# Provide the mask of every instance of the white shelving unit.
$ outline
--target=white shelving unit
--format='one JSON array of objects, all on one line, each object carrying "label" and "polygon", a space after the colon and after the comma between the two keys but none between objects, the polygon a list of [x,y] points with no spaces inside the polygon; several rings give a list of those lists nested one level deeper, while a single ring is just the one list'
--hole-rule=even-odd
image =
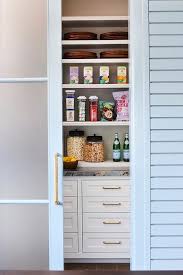
[{"label": "white shelving unit", "polygon": [[[130,196],[129,175],[130,163],[122,161],[118,162],[113,162],[113,140],[117,131],[122,145],[124,140],[125,134],[129,131],[130,121],[101,121],[93,122],[89,121],[81,122],[78,121],[70,122],[63,121],[59,126],[63,128],[65,142],[69,134],[69,131],[77,129],[83,131],[86,137],[95,134],[103,137],[105,161],[98,163],[93,163],[82,161],[78,161],[79,174],[71,177],[67,174],[64,178],[65,189],[69,192],[65,198],[67,205],[71,206],[68,212],[65,209],[65,218],[70,225],[65,230],[65,259],[69,262],[83,262],[87,259],[87,262],[98,261],[111,263],[118,262],[129,262],[130,254],[130,236],[128,227],[130,206]],[[130,44],[130,40],[97,40],[63,40],[62,45],[63,53],[75,50],[84,50],[96,52],[98,58],[92,59],[62,59],[63,71],[63,83],[62,88],[64,107],[65,105],[65,89],[71,90],[75,90],[75,98],[84,94],[87,98],[92,95],[96,95],[101,100],[110,102],[114,101],[112,92],[130,89],[130,83],[118,84],[116,80],[117,66],[125,64],[129,68],[130,58],[99,58],[101,52],[106,50],[115,49],[123,49],[127,50]],[[69,16],[67,17],[62,17],[62,27],[63,33],[84,31],[95,32],[99,38],[101,33],[123,31],[127,32],[129,16]],[[110,67],[110,84],[83,84],[83,69],[84,65],[93,66],[94,78],[94,83],[99,83],[99,66],[105,65]],[[69,67],[73,65],[79,67],[79,84],[69,84]],[[96,10],[98,9],[98,2],[93,0],[90,4],[94,5]],[[78,113],[76,100],[75,111],[75,119],[77,120]],[[87,101],[86,106],[87,120],[89,112]],[[118,224],[111,224],[115,223],[116,217],[119,217]],[[75,14],[82,14],[78,10]],[[124,226],[126,231],[122,231]],[[112,237],[110,232],[117,232],[112,234]],[[65,110],[63,113],[65,119]],[[97,10],[97,14],[101,14]]]},{"label": "white shelving unit", "polygon": [[[65,29],[66,32],[72,31],[77,27],[77,31],[86,29],[86,27],[93,28],[99,37],[100,32],[104,27],[109,28],[115,31],[122,27],[127,28],[128,24],[129,16],[72,16],[70,17],[62,17],[63,33]],[[120,132],[123,137],[125,132],[128,131],[129,121],[119,121],[105,122],[101,121],[93,122],[88,121],[84,122],[75,121],[73,122],[68,122],[64,121],[62,125],[67,132],[74,127],[78,128],[82,127],[87,134],[89,134],[97,132],[97,134],[105,135],[104,138],[111,134],[111,144],[114,133],[109,130],[109,128]],[[86,90],[92,90],[92,92],[87,91],[87,96],[91,94],[99,94],[99,97],[105,100],[106,96],[109,101],[108,97],[112,98],[112,93],[113,89],[126,89],[126,90],[130,88],[130,84],[117,84],[119,83],[111,84],[71,84],[67,83],[68,77],[63,85],[62,84],[63,89],[72,89],[77,91],[77,95],[84,95]],[[115,46],[122,48],[126,45],[128,47],[130,43],[130,40],[101,40],[62,40],[62,44],[63,50],[67,48],[67,51],[75,47],[78,49],[89,49],[87,48],[101,49],[101,51],[106,48],[112,48]],[[86,64],[97,66],[97,64],[104,64],[114,66],[121,64],[130,64],[130,58],[101,58],[103,59],[98,58],[96,59],[62,59],[63,68],[72,64],[79,64],[76,66],[82,66]],[[94,165],[94,164],[82,162],[79,163],[79,167],[85,168],[96,167],[116,168],[129,167],[129,163],[122,163],[124,162],[115,163],[112,161],[106,161],[102,163]],[[94,91],[96,88],[96,92]],[[107,146],[109,146],[107,142]]]}]

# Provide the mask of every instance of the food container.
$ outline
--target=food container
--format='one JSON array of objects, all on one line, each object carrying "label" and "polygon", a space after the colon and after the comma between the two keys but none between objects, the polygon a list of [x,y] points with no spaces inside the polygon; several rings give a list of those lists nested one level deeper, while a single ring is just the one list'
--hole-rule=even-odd
[{"label": "food container", "polygon": [[71,66],[70,69],[70,84],[78,84],[79,82],[79,67],[75,66]]},{"label": "food container", "polygon": [[109,66],[100,66],[100,84],[108,84],[109,82]]},{"label": "food container", "polygon": [[117,69],[117,83],[127,83],[127,67],[125,66],[118,66]]},{"label": "food container", "polygon": [[75,115],[74,106],[75,98],[74,93],[75,95],[75,90],[66,90],[65,94],[66,92],[66,121],[71,122],[73,122],[75,119]]},{"label": "food container", "polygon": [[67,139],[67,155],[70,157],[74,157],[78,160],[80,161],[84,160],[84,148],[86,141],[86,139],[84,135],[84,131],[81,131],[76,130],[72,131],[69,131],[69,135]]},{"label": "food container", "polygon": [[86,97],[84,96],[80,96],[77,98],[78,102],[78,106],[79,116],[79,120],[80,122],[84,122],[86,119]]},{"label": "food container", "polygon": [[92,84],[93,82],[93,67],[91,66],[87,66],[85,67],[84,68],[84,84]]},{"label": "food container", "polygon": [[84,149],[84,161],[89,162],[96,162],[94,163],[100,162],[104,162],[104,145],[103,141],[102,136],[98,136],[94,135],[95,136],[88,136],[87,139]]},{"label": "food container", "polygon": [[96,96],[90,96],[89,99],[89,111],[90,121],[94,122],[97,121],[98,121],[98,97]]}]

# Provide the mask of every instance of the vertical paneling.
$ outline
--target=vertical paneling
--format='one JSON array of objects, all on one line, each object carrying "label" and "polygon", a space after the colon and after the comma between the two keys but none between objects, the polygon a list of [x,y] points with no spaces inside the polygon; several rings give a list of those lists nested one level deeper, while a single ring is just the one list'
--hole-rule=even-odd
[{"label": "vertical paneling", "polygon": [[183,0],[149,0],[149,44],[150,58],[149,62],[150,76],[150,90],[151,147],[151,254],[151,270],[183,270]]}]

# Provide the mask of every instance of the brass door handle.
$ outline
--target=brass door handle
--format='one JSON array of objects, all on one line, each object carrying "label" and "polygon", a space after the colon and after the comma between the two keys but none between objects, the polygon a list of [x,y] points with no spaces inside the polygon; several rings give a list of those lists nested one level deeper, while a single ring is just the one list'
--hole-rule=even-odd
[{"label": "brass door handle", "polygon": [[120,245],[121,243],[121,241],[103,241],[103,244],[108,245]]},{"label": "brass door handle", "polygon": [[54,157],[54,201],[55,205],[63,205],[63,203],[59,201],[58,186],[58,171],[59,173],[58,168],[59,170],[58,165],[58,159],[61,158],[62,160],[62,155],[58,153],[56,153]]},{"label": "brass door handle", "polygon": [[106,224],[104,225],[109,224],[111,225],[112,224],[117,224],[117,225],[121,224],[121,221],[119,220],[107,220],[102,222],[104,223],[102,224]]},{"label": "brass door handle", "polygon": [[103,206],[121,206],[121,203],[103,203]]}]

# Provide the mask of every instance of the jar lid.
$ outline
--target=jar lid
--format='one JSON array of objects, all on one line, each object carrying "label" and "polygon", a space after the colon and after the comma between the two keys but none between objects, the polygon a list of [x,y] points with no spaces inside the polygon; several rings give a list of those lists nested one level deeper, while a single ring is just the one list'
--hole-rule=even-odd
[{"label": "jar lid", "polygon": [[77,100],[86,100],[87,99],[86,96],[81,96],[77,97]]},{"label": "jar lid", "polygon": [[68,94],[74,94],[75,92],[75,90],[66,90],[65,93]]},{"label": "jar lid", "polygon": [[77,137],[75,136],[79,137],[83,137],[84,135],[84,131],[80,131],[79,129],[79,132],[76,128],[76,130],[69,131],[69,136],[72,137]]},{"label": "jar lid", "polygon": [[95,134],[92,136],[88,136],[87,139],[88,142],[101,142],[103,140],[102,136],[98,136]]},{"label": "jar lid", "polygon": [[98,97],[96,96],[91,96],[90,95],[89,100],[98,100]]}]

